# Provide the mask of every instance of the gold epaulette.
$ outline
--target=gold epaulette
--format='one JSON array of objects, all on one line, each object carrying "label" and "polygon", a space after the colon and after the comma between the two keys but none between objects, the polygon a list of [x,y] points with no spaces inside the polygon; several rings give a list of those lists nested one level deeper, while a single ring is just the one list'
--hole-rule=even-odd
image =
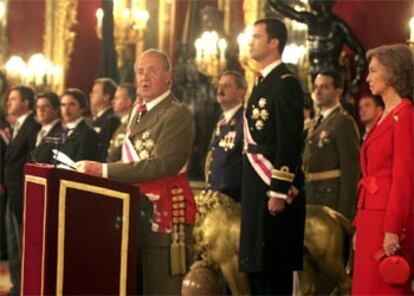
[{"label": "gold epaulette", "polygon": [[296,174],[291,173],[288,166],[283,166],[278,170],[276,169],[272,170],[272,178],[278,180],[286,181],[289,182],[293,182],[295,175]]}]

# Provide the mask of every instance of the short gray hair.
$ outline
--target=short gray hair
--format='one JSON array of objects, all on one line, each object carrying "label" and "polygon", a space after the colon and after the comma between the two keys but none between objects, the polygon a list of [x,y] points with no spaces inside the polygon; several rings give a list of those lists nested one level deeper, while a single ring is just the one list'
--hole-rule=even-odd
[{"label": "short gray hair", "polygon": [[164,69],[167,72],[171,70],[171,63],[169,58],[167,54],[164,52],[160,50],[153,48],[152,48],[143,52],[139,57],[136,62],[134,66],[135,69],[139,59],[143,57],[144,55],[149,54],[157,55],[162,61]]}]

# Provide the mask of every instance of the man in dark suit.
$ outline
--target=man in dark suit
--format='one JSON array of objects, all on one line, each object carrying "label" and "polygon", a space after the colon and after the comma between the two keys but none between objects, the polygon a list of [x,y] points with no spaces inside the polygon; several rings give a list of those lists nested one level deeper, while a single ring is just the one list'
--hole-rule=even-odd
[{"label": "man in dark suit", "polygon": [[112,104],[114,112],[120,120],[121,124],[115,131],[112,136],[108,149],[107,154],[107,161],[110,162],[117,161],[121,160],[122,156],[122,145],[125,135],[128,122],[129,115],[134,104],[135,99],[136,95],[136,89],[134,85],[130,83],[124,83],[119,85],[115,94]]},{"label": "man in dark suit", "polygon": [[89,96],[93,118],[92,124],[93,128],[99,137],[99,152],[98,160],[105,161],[109,144],[113,134],[120,124],[120,120],[114,113],[111,105],[117,86],[113,80],[109,78],[100,78],[95,80],[92,90]]},{"label": "man in dark suit", "polygon": [[82,115],[84,109],[87,108],[86,98],[84,94],[81,90],[74,88],[70,88],[65,90],[61,98],[60,107],[64,128],[62,143],[59,148],[59,150],[68,155],[73,161],[86,160],[95,160],[99,159],[97,154],[98,148],[98,137],[94,130],[87,125]]},{"label": "man in dark suit", "polygon": [[58,95],[53,92],[45,92],[37,95],[36,102],[36,114],[38,122],[42,125],[37,135],[35,147],[31,153],[32,161],[40,163],[53,163],[53,156],[52,149],[57,148],[60,142],[61,136],[63,131],[59,115],[59,110],[60,104]]},{"label": "man in dark suit", "polygon": [[303,143],[303,92],[298,81],[281,61],[281,57],[287,38],[286,26],[277,19],[263,19],[255,22],[250,49],[251,57],[258,62],[260,70],[257,81],[247,105],[245,113],[245,145],[246,153],[243,161],[241,231],[239,263],[240,271],[247,273],[252,295],[292,295],[293,279],[293,271],[302,268],[304,223],[305,215],[305,202],[303,192],[303,175],[300,169],[300,161]]},{"label": "man in dark suit", "polygon": [[34,147],[37,133],[40,127],[34,119],[32,112],[34,101],[34,93],[31,88],[24,86],[15,86],[11,91],[7,100],[7,107],[8,113],[17,117],[10,144],[6,151],[4,167],[4,182],[8,199],[6,209],[6,220],[7,244],[10,272],[12,287],[10,291],[11,296],[20,294],[21,235],[23,203],[23,183],[24,179],[23,164],[29,160],[30,152]]},{"label": "man in dark suit", "polygon": [[207,158],[207,169],[206,173],[207,187],[212,190],[221,192],[233,198],[235,201],[240,202],[241,198],[241,183],[242,161],[243,139],[243,101],[246,90],[246,84],[244,78],[239,72],[233,71],[227,71],[222,74],[218,83],[217,96],[217,100],[221,107],[223,112],[217,124],[211,140],[209,152]]}]

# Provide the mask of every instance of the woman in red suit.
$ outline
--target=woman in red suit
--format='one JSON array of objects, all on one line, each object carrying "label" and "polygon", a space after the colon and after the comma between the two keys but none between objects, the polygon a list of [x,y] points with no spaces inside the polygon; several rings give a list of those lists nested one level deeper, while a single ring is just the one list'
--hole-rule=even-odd
[{"label": "woman in red suit", "polygon": [[369,73],[367,78],[372,94],[381,96],[385,105],[385,109],[376,119],[362,146],[360,160],[363,177],[360,182],[358,202],[358,209],[354,224],[356,231],[354,239],[355,247],[355,257],[352,295],[411,295],[410,284],[408,280],[405,284],[397,285],[385,284],[379,272],[379,262],[375,257],[381,250],[387,256],[397,254],[403,256],[411,265],[413,252],[413,138],[412,103],[414,76],[413,54],[407,45],[396,45],[382,46],[368,51]]}]

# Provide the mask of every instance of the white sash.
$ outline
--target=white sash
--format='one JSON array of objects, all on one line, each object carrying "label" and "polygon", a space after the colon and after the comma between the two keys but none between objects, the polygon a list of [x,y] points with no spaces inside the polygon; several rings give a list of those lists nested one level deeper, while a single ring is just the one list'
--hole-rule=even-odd
[{"label": "white sash", "polygon": [[[263,181],[265,183],[270,187],[272,174],[273,167],[272,163],[261,154],[257,153],[249,153],[247,150],[246,153],[250,163],[256,172],[260,177]],[[250,133],[248,122],[246,117],[246,113],[244,113],[244,118],[243,122],[244,126],[244,140],[246,147],[250,144],[251,145],[257,145]]]}]

